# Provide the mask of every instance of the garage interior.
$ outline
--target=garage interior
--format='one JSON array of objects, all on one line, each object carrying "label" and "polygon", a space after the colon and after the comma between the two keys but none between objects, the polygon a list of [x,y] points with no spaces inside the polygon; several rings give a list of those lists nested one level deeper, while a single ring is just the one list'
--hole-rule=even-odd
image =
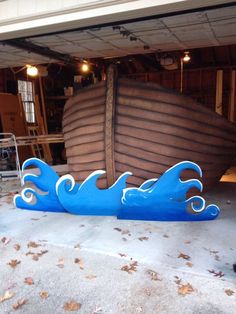
[{"label": "garage interior", "polygon": [[[18,210],[10,203],[14,193],[20,189],[15,152],[2,134],[0,167],[1,181],[0,218],[1,253],[0,296],[7,291],[14,292],[14,300],[27,299],[26,303],[19,312],[26,313],[63,313],[63,303],[69,300],[75,300],[81,303],[81,313],[202,313],[233,313],[236,302],[235,274],[232,266],[236,260],[235,247],[236,229],[236,199],[235,195],[236,179],[236,159],[217,185],[204,195],[207,201],[220,205],[222,215],[215,221],[194,223],[119,221],[112,217],[91,217]],[[236,5],[229,4],[218,7],[138,18],[131,21],[119,21],[70,30],[39,34],[31,36],[0,40],[0,133],[13,133],[16,137],[20,165],[27,158],[35,156],[54,166],[60,175],[68,172],[62,129],[63,110],[67,100],[85,87],[105,79],[108,67],[115,64],[119,76],[145,82],[150,82],[191,97],[206,107],[223,116],[232,123],[236,123]],[[12,299],[0,304],[4,313],[11,313]],[[21,262],[15,269],[10,269],[8,264],[14,258]],[[24,284],[24,278],[29,276],[34,279],[34,286]],[[27,75],[27,69],[37,67],[38,73],[34,76]],[[48,292],[49,298],[42,301],[38,295],[43,291]],[[32,249],[28,244],[29,240],[37,244]],[[13,249],[16,244],[21,245],[19,250]],[[35,254],[39,257],[37,261],[32,258]]]}]

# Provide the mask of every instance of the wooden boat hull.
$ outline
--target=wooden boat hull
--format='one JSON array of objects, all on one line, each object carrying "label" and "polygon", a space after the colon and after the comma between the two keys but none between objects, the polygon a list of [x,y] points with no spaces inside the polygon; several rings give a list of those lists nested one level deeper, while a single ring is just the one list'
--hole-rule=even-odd
[{"label": "wooden boat hull", "polygon": [[[234,160],[236,153],[236,126],[217,114],[197,103],[193,100],[177,93],[167,91],[159,86],[126,79],[115,79],[114,68],[108,76],[107,80],[83,89],[75,96],[69,99],[66,104],[63,119],[63,128],[69,172],[79,181],[83,181],[93,170],[104,169],[106,173],[99,183],[100,187],[110,186],[120,174],[126,171],[133,171],[133,175],[126,181],[132,185],[138,185],[147,179],[160,176],[166,170],[175,164],[184,160],[196,162],[203,170],[203,182],[205,191],[218,181]],[[183,179],[195,177],[194,173],[185,171],[183,175]]]}]

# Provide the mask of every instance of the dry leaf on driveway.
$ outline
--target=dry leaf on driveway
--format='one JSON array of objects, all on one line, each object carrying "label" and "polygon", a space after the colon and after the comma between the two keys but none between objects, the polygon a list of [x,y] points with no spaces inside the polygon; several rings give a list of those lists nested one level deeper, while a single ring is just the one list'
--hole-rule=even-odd
[{"label": "dry leaf on driveway", "polygon": [[147,241],[149,238],[145,236],[143,237],[141,237],[137,238],[141,241],[145,241],[143,240]]},{"label": "dry leaf on driveway", "polygon": [[194,289],[191,284],[188,283],[186,284],[179,285],[178,290],[178,294],[185,296],[186,294],[190,294],[190,293],[194,292]]},{"label": "dry leaf on driveway", "polygon": [[14,295],[14,293],[8,290],[3,294],[5,295],[1,296],[0,297],[0,303],[1,303],[12,298]]},{"label": "dry leaf on driveway", "polygon": [[50,294],[46,291],[41,291],[39,294],[42,299],[47,299],[49,295]]},{"label": "dry leaf on driveway", "polygon": [[122,229],[115,227],[117,228],[112,228],[115,230],[119,232],[123,231],[122,230]]},{"label": "dry leaf on driveway", "polygon": [[29,285],[33,285],[34,283],[33,278],[31,277],[26,277],[24,281],[24,283],[28,284]]},{"label": "dry leaf on driveway", "polygon": [[235,292],[233,290],[229,289],[226,289],[224,290],[225,292],[228,296],[232,296]]},{"label": "dry leaf on driveway", "polygon": [[173,276],[177,279],[174,281],[177,285],[180,285],[182,280],[182,279],[177,276]]},{"label": "dry leaf on driveway", "polygon": [[39,244],[33,241],[31,241],[27,244],[28,248],[33,247],[31,248],[36,248],[42,245],[40,244]]},{"label": "dry leaf on driveway", "polygon": [[16,258],[15,260],[11,260],[8,264],[10,266],[13,268],[15,268],[19,263],[20,265],[21,261],[18,261]]},{"label": "dry leaf on driveway", "polygon": [[192,242],[188,240],[187,240],[183,242],[186,244],[190,244]]},{"label": "dry leaf on driveway", "polygon": [[189,262],[186,262],[186,265],[189,267],[193,267],[193,263]]},{"label": "dry leaf on driveway", "polygon": [[84,264],[82,260],[78,258],[75,258],[74,261],[74,263],[79,265],[80,269],[83,270],[84,268]]},{"label": "dry leaf on driveway", "polygon": [[12,307],[15,311],[16,310],[20,308],[29,301],[26,299],[19,299],[16,303],[12,305]]},{"label": "dry leaf on driveway", "polygon": [[81,308],[81,304],[73,300],[70,301],[65,303],[64,304],[63,309],[66,311],[77,311]]},{"label": "dry leaf on driveway", "polygon": [[19,244],[15,244],[14,247],[15,250],[18,251],[20,250],[21,246]]},{"label": "dry leaf on driveway", "polygon": [[120,255],[122,257],[126,257],[127,255],[123,253],[118,253],[118,255]]},{"label": "dry leaf on driveway", "polygon": [[220,278],[224,276],[224,273],[221,271],[217,272],[214,270],[208,270],[208,272],[213,274],[215,277],[219,277]]},{"label": "dry leaf on driveway", "polygon": [[149,275],[151,280],[157,281],[161,281],[160,277],[159,279],[159,274],[158,273],[154,271],[149,269],[148,271],[147,269],[147,274]]},{"label": "dry leaf on driveway", "polygon": [[131,265],[126,265],[122,266],[121,270],[124,271],[125,271],[130,274],[132,274],[132,272],[136,272],[137,270],[138,262],[136,261],[133,262],[129,264]]},{"label": "dry leaf on driveway", "polygon": [[1,240],[1,242],[5,245],[6,245],[12,240],[9,238],[3,237]]},{"label": "dry leaf on driveway", "polygon": [[92,274],[85,276],[85,278],[91,280],[97,278],[97,276]]},{"label": "dry leaf on driveway", "polygon": [[60,268],[64,268],[64,258],[59,258],[58,261],[59,262],[55,265],[58,266]]},{"label": "dry leaf on driveway", "polygon": [[127,229],[123,230],[122,230],[121,234],[123,235],[127,235],[125,234],[131,235],[129,230]]},{"label": "dry leaf on driveway", "polygon": [[190,256],[186,254],[180,252],[180,253],[178,257],[178,258],[182,258],[186,260],[190,260]]},{"label": "dry leaf on driveway", "polygon": [[48,250],[41,250],[41,251],[37,253],[38,252],[32,252],[30,251],[25,254],[26,256],[31,255],[32,255],[32,259],[35,261],[37,261],[40,259],[38,258],[47,253],[48,253]]}]

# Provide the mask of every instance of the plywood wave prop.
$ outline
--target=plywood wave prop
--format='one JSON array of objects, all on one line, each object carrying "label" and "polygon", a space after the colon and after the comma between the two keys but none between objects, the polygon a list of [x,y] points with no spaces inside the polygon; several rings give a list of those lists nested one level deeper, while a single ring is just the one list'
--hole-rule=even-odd
[{"label": "plywood wave prop", "polygon": [[200,196],[194,196],[187,199],[187,194],[190,189],[195,188],[202,192],[203,187],[201,182],[197,179],[193,179],[182,181],[180,178],[182,172],[188,169],[192,170],[202,177],[202,172],[200,167],[195,163],[188,161],[180,162],[169,169],[159,178],[150,179],[144,182],[141,186],[132,188],[127,188],[126,179],[133,174],[130,172],[123,173],[112,186],[107,189],[99,189],[96,184],[99,177],[105,173],[102,169],[93,172],[80,184],[76,183],[74,179],[71,175],[65,175],[60,178],[51,167],[39,159],[35,158],[30,158],[23,165],[23,170],[30,166],[37,167],[40,171],[39,175],[27,173],[23,178],[23,184],[29,183],[33,183],[36,189],[30,188],[24,188],[19,196],[19,194],[14,197],[14,203],[17,208],[41,211],[62,212],[67,212],[72,214],[81,215],[116,216],[120,219],[155,220],[166,221],[190,221],[213,220],[219,215],[220,210],[216,205],[211,204],[206,207],[204,198]]}]

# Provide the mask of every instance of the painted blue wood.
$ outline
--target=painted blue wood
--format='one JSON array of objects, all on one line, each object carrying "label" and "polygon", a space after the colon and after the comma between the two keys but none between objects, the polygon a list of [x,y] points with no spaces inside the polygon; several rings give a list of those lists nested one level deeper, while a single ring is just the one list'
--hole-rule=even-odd
[{"label": "painted blue wood", "polygon": [[[96,184],[97,180],[106,171],[98,170],[93,172],[80,184],[76,184],[74,178],[70,175],[65,175],[60,178],[51,167],[44,162],[36,158],[32,158],[23,163],[23,169],[29,166],[34,166],[40,169],[40,175],[26,174],[23,178],[23,184],[29,182],[34,184],[37,190],[30,188],[26,188],[22,190],[21,195],[15,195],[14,200],[15,206],[22,209],[39,210],[57,212],[67,212],[78,215],[116,216],[120,219],[155,220],[166,221],[190,221],[213,220],[219,215],[220,210],[216,205],[211,204],[206,207],[204,198],[200,196],[195,196],[187,198],[188,191],[192,188],[196,188],[201,192],[203,188],[202,183],[197,179],[193,179],[182,181],[180,178],[183,171],[189,169],[194,171],[202,178],[202,173],[201,168],[195,163],[188,161],[180,162],[169,169],[159,178],[150,179],[144,182],[140,187],[134,188],[127,188],[126,179],[133,174],[130,172],[126,172],[120,176],[114,184],[107,189],[99,189]],[[37,191],[40,190],[45,193],[41,194]]]}]

